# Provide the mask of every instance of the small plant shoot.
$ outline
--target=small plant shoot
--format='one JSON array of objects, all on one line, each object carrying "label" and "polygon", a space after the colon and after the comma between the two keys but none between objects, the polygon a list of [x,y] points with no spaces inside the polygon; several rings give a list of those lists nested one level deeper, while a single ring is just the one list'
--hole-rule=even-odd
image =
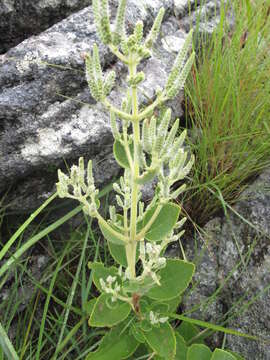
[{"label": "small plant shoot", "polygon": [[[156,89],[155,98],[150,105],[139,104],[138,97],[140,85],[145,80],[145,74],[137,69],[142,60],[149,58],[153,47],[158,37],[165,10],[161,8],[148,34],[144,38],[143,21],[138,21],[132,33],[128,35],[125,30],[125,13],[127,0],[120,0],[114,24],[111,24],[107,0],[93,0],[92,5],[97,33],[102,43],[108,46],[118,59],[128,67],[127,90],[121,108],[117,108],[108,98],[116,79],[115,71],[110,71],[105,77],[100,64],[98,45],[94,45],[91,53],[85,55],[86,77],[92,97],[98,102],[102,103],[109,113],[114,141],[113,151],[116,160],[123,169],[123,176],[113,186],[117,206],[112,205],[109,209],[110,219],[105,219],[99,211],[98,190],[95,186],[91,159],[85,169],[84,159],[80,157],[78,166],[72,166],[69,176],[58,170],[57,192],[59,196],[78,200],[83,206],[83,211],[89,216],[96,219],[103,236],[108,242],[110,252],[115,261],[115,266],[107,268],[101,263],[95,262],[89,264],[95,285],[100,294],[89,306],[89,326],[110,328],[96,350],[87,355],[86,360],[113,360],[130,359],[149,354],[148,359],[217,359],[237,359],[234,355],[223,350],[212,352],[197,335],[194,342],[181,336],[181,328],[174,329],[168,319],[176,312],[183,293],[190,284],[195,268],[192,263],[178,259],[169,259],[165,257],[166,248],[181,237],[186,218],[181,217],[181,207],[174,202],[185,189],[184,179],[193,166],[194,156],[186,151],[183,145],[186,137],[186,130],[179,135],[179,119],[173,120],[171,109],[165,107],[166,101],[174,98],[183,87],[195,58],[195,53],[191,51],[192,31],[187,35],[186,40],[173,65],[166,84],[163,89]],[[155,195],[147,205],[142,200],[142,187],[155,179],[156,186]]]}]

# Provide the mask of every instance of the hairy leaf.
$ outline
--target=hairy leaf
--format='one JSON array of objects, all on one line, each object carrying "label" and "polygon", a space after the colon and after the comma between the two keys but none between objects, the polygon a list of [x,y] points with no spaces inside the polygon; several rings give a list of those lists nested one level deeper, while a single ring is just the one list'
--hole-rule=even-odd
[{"label": "hairy leaf", "polygon": [[212,355],[212,353],[211,351],[206,345],[202,344],[193,344],[188,348],[187,355],[187,360],[199,360],[197,359],[204,360],[210,360]]},{"label": "hairy leaf", "polygon": [[[123,145],[119,140],[115,140],[113,147],[113,150],[115,158],[119,165],[124,168],[130,168],[130,167],[126,151]],[[132,157],[133,153],[133,144],[130,144],[129,147],[131,155]]]},{"label": "hairy leaf", "polygon": [[99,347],[97,351],[89,353],[86,358],[86,360],[106,360],[111,359],[111,360],[115,359],[119,360],[126,359],[132,355],[135,351],[139,344],[134,337],[130,334],[128,330],[123,331],[125,324],[120,324],[109,331],[103,338]]},{"label": "hairy leaf", "polygon": [[[200,333],[200,331],[198,327],[194,325],[184,321],[182,321],[182,323],[176,329],[177,332],[184,338],[186,342],[190,342],[189,341]],[[202,342],[204,341],[199,338],[197,338],[194,343],[204,343]]]},{"label": "hairy leaf", "polygon": [[167,323],[160,324],[160,327],[152,327],[151,331],[144,332],[144,336],[147,342],[152,349],[160,356],[168,360],[173,359],[175,355],[176,351],[176,341],[174,332],[171,326],[166,322]]},{"label": "hairy leaf", "polygon": [[103,291],[100,284],[100,279],[103,279],[105,282],[106,280],[106,279],[109,275],[113,276],[117,276],[117,271],[118,271],[116,267],[112,266],[108,268],[104,267],[103,263],[95,262],[93,263],[89,263],[89,267],[92,271],[94,284],[101,293]]},{"label": "hairy leaf", "polygon": [[[124,245],[125,243],[125,242],[115,235],[115,233],[108,228],[106,227],[99,221],[98,223],[101,231],[103,235],[108,241],[109,242],[119,245]],[[119,232],[119,234],[123,235],[123,232],[118,228],[114,225],[110,225],[110,226],[114,231]]]},{"label": "hairy leaf", "polygon": [[101,294],[98,298],[91,315],[89,321],[89,325],[95,327],[111,327],[121,322],[126,319],[129,314],[131,310],[131,306],[126,302],[120,301],[118,300],[114,303],[112,303],[112,307],[108,307],[108,303],[111,299],[111,294]]},{"label": "hairy leaf", "polygon": [[176,332],[175,331],[176,343],[176,351],[175,360],[186,360],[187,352],[188,347],[187,346],[183,337]]},{"label": "hairy leaf", "polygon": [[159,273],[161,277],[160,281],[161,285],[153,287],[147,294],[147,296],[153,299],[160,300],[167,300],[172,299],[181,294],[188,286],[190,282],[194,272],[195,268],[194,264],[180,260],[174,259],[167,259],[167,263],[165,268],[161,269]]},{"label": "hairy leaf", "polygon": [[[150,241],[159,241],[164,239],[173,229],[178,219],[180,211],[180,207],[173,203],[168,203],[164,205],[163,204],[162,208],[157,217],[145,235],[145,238]],[[147,211],[142,221],[138,225],[138,230],[144,228],[151,219],[158,205],[153,207],[148,211]]]},{"label": "hairy leaf", "polygon": [[215,349],[215,351],[214,351],[210,360],[236,360],[236,357],[229,353],[229,352],[219,349]]}]

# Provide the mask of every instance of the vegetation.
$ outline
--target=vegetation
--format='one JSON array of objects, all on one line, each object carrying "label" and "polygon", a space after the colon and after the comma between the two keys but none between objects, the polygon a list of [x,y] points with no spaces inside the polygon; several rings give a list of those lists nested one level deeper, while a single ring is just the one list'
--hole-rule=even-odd
[{"label": "vegetation", "polygon": [[[134,360],[155,358],[196,359],[243,359],[240,355],[224,351],[225,340],[222,347],[212,352],[203,342],[216,331],[257,339],[226,328],[226,322],[244,312],[259,295],[255,296],[236,313],[233,308],[221,317],[218,325],[204,322],[179,313],[177,307],[183,291],[187,286],[193,272],[193,265],[183,260],[166,260],[163,254],[170,238],[176,239],[172,231],[175,225],[182,226],[183,222],[178,222],[179,207],[171,202],[184,188],[167,192],[168,197],[164,203],[165,175],[161,172],[162,162],[154,161],[153,145],[162,140],[159,136],[163,124],[170,120],[170,110],[161,108],[159,120],[144,121],[145,115],[149,116],[154,108],[141,109],[144,139],[135,139],[139,132],[136,123],[136,85],[144,79],[142,73],[137,73],[129,55],[147,56],[160,25],[162,10],[145,43],[142,38],[142,25],[139,21],[129,40],[121,44],[122,55],[118,53],[123,19],[121,15],[125,1],[120,1],[117,32],[108,32],[108,17],[99,18],[98,1],[93,1],[96,8],[96,20],[100,37],[130,68],[129,84],[132,95],[128,93],[122,109],[117,110],[108,103],[106,98],[114,79],[113,73],[102,83],[97,48],[86,58],[89,86],[92,94],[110,110],[115,142],[114,153],[126,173],[121,181],[110,185],[98,193],[94,187],[90,163],[88,169],[88,184],[82,176],[83,164],[82,159],[68,177],[61,173],[58,188],[59,195],[79,198],[84,203],[52,223],[46,224],[47,208],[55,198],[56,194],[46,201],[11,237],[0,249],[0,289],[3,297],[0,306],[0,359],[118,359],[129,357]],[[235,23],[232,30],[226,20],[226,10],[222,10],[220,26],[210,39],[202,39],[197,61],[191,72],[186,89],[186,122],[191,135],[189,143],[196,160],[191,177],[191,186],[182,193],[184,209],[201,225],[222,207],[226,207],[239,196],[249,180],[269,164],[269,84],[266,80],[269,73],[268,45],[269,29],[268,9],[261,0],[256,0],[256,9],[253,1],[234,2]],[[159,191],[150,207],[138,206],[140,184],[159,173]],[[156,106],[176,93],[181,86],[192,62],[192,57],[186,68],[183,61],[179,69],[185,70],[180,82],[175,82],[178,72],[172,71],[171,81],[164,92],[157,92]],[[177,265],[188,274],[187,279],[167,288],[163,281],[168,263],[177,275]],[[31,266],[36,254],[30,251],[38,243],[50,261],[42,266],[38,277]],[[99,219],[100,233],[91,217],[85,216],[85,222],[75,229],[67,228],[66,223],[80,212],[85,205],[85,212]],[[154,213],[165,224],[166,232],[163,236],[163,249],[157,247],[159,239],[155,238],[155,219],[151,222]],[[143,240],[152,246],[138,246],[131,230],[136,215],[136,230],[147,226]],[[123,209],[123,217],[116,215],[116,209],[109,206],[108,197],[112,190],[118,191],[118,207]],[[153,268],[142,280],[143,273],[157,249],[159,253],[155,260],[160,267]],[[105,296],[109,297],[103,305],[110,308],[105,315],[97,311],[96,302],[103,300]],[[115,114],[124,120],[121,135],[115,123]],[[225,282],[203,306],[208,306],[220,293]],[[151,147],[147,143],[147,123],[152,132]],[[191,164],[185,169],[185,160],[180,168],[181,176],[186,175]],[[100,200],[105,210],[103,216],[97,214]],[[44,214],[44,219],[29,231],[33,221],[39,219]],[[31,294],[26,305],[21,289]],[[115,244],[115,231],[120,233],[121,243]],[[133,123],[134,134],[127,132],[127,125]],[[128,188],[133,195],[130,201],[123,188]],[[91,201],[85,204],[85,190]],[[131,174],[130,167],[137,169],[135,176]],[[118,311],[121,303],[128,309]],[[110,331],[101,327],[115,325]],[[154,290],[162,300],[150,294]],[[167,347],[162,346],[161,339],[167,341]],[[4,217],[4,209],[0,214],[1,224]],[[131,245],[125,243],[126,236],[131,240]],[[138,254],[141,262],[135,266]],[[168,297],[168,291],[178,292]],[[170,217],[162,214],[165,208]],[[121,302],[119,295],[128,298]],[[139,53],[138,38],[142,47]],[[110,216],[110,222],[105,221],[106,216]],[[130,98],[133,110],[129,109]],[[182,60],[187,58],[182,52]],[[55,229],[59,236],[55,239]]]},{"label": "vegetation", "polygon": [[[245,188],[248,182],[270,163],[270,131],[269,122],[270,100],[270,84],[267,80],[270,72],[269,44],[270,28],[269,8],[263,0],[251,1],[242,0],[233,2],[233,11],[228,7],[221,7],[221,19],[217,29],[210,39],[202,39],[199,47],[198,60],[187,81],[186,91],[187,117],[187,124],[190,128],[191,136],[190,144],[196,159],[196,166],[192,175],[192,185],[185,203],[190,214],[199,224],[204,223],[223,206],[224,202],[233,203]],[[229,11],[234,14],[232,27],[232,15],[228,16]]]}]

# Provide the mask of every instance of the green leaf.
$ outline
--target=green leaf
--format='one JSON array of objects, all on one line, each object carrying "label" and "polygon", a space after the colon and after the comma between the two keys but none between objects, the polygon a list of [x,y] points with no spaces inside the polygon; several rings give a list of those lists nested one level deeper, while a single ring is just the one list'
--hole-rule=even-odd
[{"label": "green leaf", "polygon": [[160,281],[161,285],[153,287],[147,294],[147,296],[153,299],[160,300],[169,300],[174,298],[180,295],[188,286],[190,282],[194,272],[195,268],[194,264],[180,260],[174,259],[167,259],[166,267],[160,270],[159,274],[161,278]]},{"label": "green leaf", "polygon": [[108,303],[111,299],[111,294],[101,294],[98,298],[94,307],[91,315],[89,321],[89,325],[95,327],[111,327],[121,322],[126,319],[129,314],[131,310],[131,306],[128,303],[118,300],[114,303],[112,303],[112,307],[108,307]]},{"label": "green leaf", "polygon": [[166,301],[164,300],[161,302],[164,303],[168,306],[168,311],[166,311],[170,313],[176,311],[178,307],[181,302],[181,297],[178,296],[173,298],[169,300]]},{"label": "green leaf", "polygon": [[[150,228],[145,235],[145,238],[150,241],[159,241],[164,239],[173,229],[178,219],[180,211],[180,207],[173,203],[168,203],[163,205],[161,210],[158,215],[156,219],[153,223]],[[138,231],[144,228],[151,219],[158,205],[156,205],[147,211],[142,221],[138,223]]]},{"label": "green leaf", "polygon": [[112,231],[109,229],[111,228],[120,234],[123,235],[123,232],[118,228],[114,225],[110,224],[109,227],[104,227],[106,226],[102,225],[100,221],[98,223],[101,231],[103,235],[108,241],[109,242],[119,245],[125,245],[126,243],[122,240]]},{"label": "green leaf", "polygon": [[139,343],[145,343],[145,338],[142,331],[139,323],[132,323],[131,328],[131,333]]},{"label": "green leaf", "polygon": [[153,280],[151,276],[146,276],[144,279],[138,282],[137,281],[129,280],[125,281],[123,285],[123,289],[128,292],[131,293],[136,293],[141,296],[143,296],[148,293],[148,292],[153,286]]},{"label": "green leaf", "polygon": [[84,309],[88,316],[90,316],[93,310],[95,304],[97,300],[97,298],[94,298],[92,299],[86,303],[85,304]]},{"label": "green leaf", "polygon": [[125,246],[121,245],[118,245],[111,242],[108,242],[109,251],[116,262],[125,267],[127,267],[127,260],[126,255]]},{"label": "green leaf", "polygon": [[193,344],[188,348],[187,355],[187,360],[199,360],[197,359],[204,360],[210,360],[212,355],[212,353],[211,351],[206,345],[202,344]]},{"label": "green leaf", "polygon": [[143,185],[150,181],[154,179],[158,172],[158,168],[154,168],[156,169],[152,169],[145,172],[139,177],[135,179],[135,182],[138,184]]},{"label": "green leaf", "polygon": [[[115,158],[119,165],[124,168],[130,168],[129,163],[125,149],[123,145],[119,140],[115,140],[113,147],[113,150]],[[131,156],[133,156],[133,144],[132,142],[129,146]]]},{"label": "green leaf", "polygon": [[[119,245],[117,245],[111,242],[108,242],[108,245],[110,253],[116,262],[121,265],[127,268],[128,264],[127,263],[126,253],[125,246]],[[137,245],[136,258],[136,262],[138,261],[139,255],[139,248]]]},{"label": "green leaf", "polygon": [[95,285],[100,292],[104,292],[103,291],[100,284],[100,279],[102,278],[105,282],[106,280],[106,279],[109,275],[113,276],[117,276],[118,272],[117,268],[113,266],[109,267],[110,268],[105,268],[103,264],[98,262],[93,262],[95,263],[89,263],[88,267],[92,270],[93,280]]},{"label": "green leaf", "polygon": [[176,351],[176,341],[175,337],[174,332],[171,326],[167,322],[159,325],[161,326],[159,327],[152,327],[151,331],[145,332],[144,331],[144,336],[147,342],[152,349],[160,356],[168,360],[170,359],[174,359],[174,358]]},{"label": "green leaf", "polygon": [[[125,246],[114,244],[116,243],[108,242],[109,251],[116,262],[125,267],[129,266],[128,265],[127,262]],[[117,214],[117,220],[121,222],[121,226],[123,226],[124,222],[123,216],[119,214]],[[139,257],[139,247],[137,245],[136,259],[136,263]]]},{"label": "green leaf", "polygon": [[225,349],[227,350],[225,351],[233,355],[236,359],[237,360],[245,360],[241,355],[230,350]]},{"label": "green leaf", "polygon": [[186,360],[187,358],[187,350],[188,348],[183,337],[176,332],[175,331],[176,343],[176,351],[175,360]]},{"label": "green leaf", "polygon": [[215,351],[214,351],[210,360],[236,360],[236,357],[226,351],[219,349],[215,349]]},{"label": "green leaf", "polygon": [[[176,329],[177,332],[184,338],[186,342],[190,342],[189,341],[200,333],[200,331],[198,327],[194,325],[184,321],[182,321],[182,323]],[[203,343],[203,340],[199,338],[197,338],[194,343]]]},{"label": "green leaf", "polygon": [[118,360],[126,359],[132,355],[136,350],[139,344],[134,337],[130,334],[127,329],[124,333],[122,328],[126,325],[120,324],[109,331],[103,338],[99,347],[97,351],[89,353],[86,358],[86,360],[97,360],[120,359]]}]

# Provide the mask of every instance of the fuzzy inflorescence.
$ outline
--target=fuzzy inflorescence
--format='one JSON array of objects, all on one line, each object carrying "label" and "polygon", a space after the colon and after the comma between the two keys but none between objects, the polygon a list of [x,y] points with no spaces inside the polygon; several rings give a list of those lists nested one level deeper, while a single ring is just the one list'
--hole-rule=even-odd
[{"label": "fuzzy inflorescence", "polygon": [[[109,207],[110,219],[106,221],[99,212],[98,191],[95,187],[92,171],[92,161],[89,162],[85,172],[83,159],[79,159],[79,167],[73,166],[69,177],[59,171],[58,193],[60,197],[67,197],[79,200],[82,204],[85,212],[98,220],[101,230],[108,241],[117,242],[125,247],[126,259],[125,271],[120,265],[117,278],[112,276],[100,280],[100,286],[105,293],[111,294],[113,302],[119,299],[130,302],[135,283],[141,286],[141,290],[136,286],[137,291],[143,293],[160,284],[160,272],[166,265],[165,251],[168,244],[179,239],[183,233],[180,229],[185,222],[185,218],[175,224],[169,232],[157,241],[149,240],[148,232],[155,220],[162,211],[163,206],[178,198],[186,187],[181,182],[190,171],[194,161],[193,155],[189,155],[184,146],[186,130],[179,135],[179,118],[172,122],[172,110],[163,106],[164,102],[175,97],[183,87],[194,60],[194,51],[189,56],[192,39],[192,30],[188,35],[183,47],[176,58],[164,88],[156,90],[156,97],[151,104],[146,107],[140,106],[137,95],[140,84],[146,79],[143,71],[137,72],[137,66],[142,60],[151,56],[152,49],[158,37],[165,10],[161,8],[148,34],[145,38],[142,20],[136,23],[133,33],[126,35],[125,23],[126,0],[120,0],[114,23],[111,23],[107,0],[93,0],[93,12],[98,35],[100,39],[129,69],[127,80],[128,90],[120,108],[115,107],[108,98],[116,82],[116,74],[111,70],[107,75],[103,73],[97,44],[93,46],[92,53],[86,54],[85,61],[86,79],[92,96],[97,102],[101,102],[109,110],[111,127],[114,140],[114,153],[117,161],[124,169],[124,174],[114,186],[116,204]],[[141,191],[142,186],[155,179],[157,184],[154,199],[146,206],[141,200],[142,196]],[[160,323],[167,320],[151,311],[150,316],[151,323]],[[134,268],[138,259],[141,265],[140,270]],[[118,125],[118,120],[122,121],[121,131]],[[121,214],[116,213],[120,208]]]}]

